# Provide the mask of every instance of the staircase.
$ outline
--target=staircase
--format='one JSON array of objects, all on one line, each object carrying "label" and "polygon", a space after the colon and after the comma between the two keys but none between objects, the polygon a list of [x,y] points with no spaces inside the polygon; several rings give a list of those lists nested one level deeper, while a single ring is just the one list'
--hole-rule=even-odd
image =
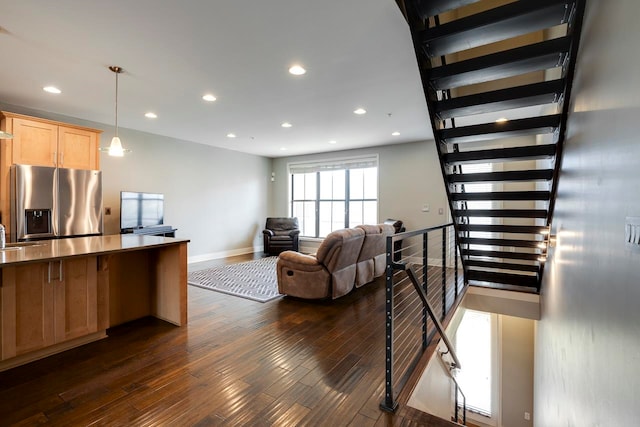
[{"label": "staircase", "polygon": [[396,0],[409,24],[454,223],[466,278],[469,284],[538,293],[546,257],[569,106],[569,101],[585,0]]}]

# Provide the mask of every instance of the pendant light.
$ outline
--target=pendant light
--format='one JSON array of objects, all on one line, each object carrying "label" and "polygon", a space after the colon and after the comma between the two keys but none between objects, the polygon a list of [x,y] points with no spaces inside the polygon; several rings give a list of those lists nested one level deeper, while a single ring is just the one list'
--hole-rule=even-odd
[{"label": "pendant light", "polygon": [[118,135],[118,74],[123,73],[123,68],[116,66],[109,66],[110,70],[115,73],[116,77],[115,105],[115,135],[112,139],[109,147],[103,147],[99,150],[108,152],[108,155],[118,157],[123,157],[125,152],[129,152],[132,150],[124,149],[122,145],[121,141]]}]

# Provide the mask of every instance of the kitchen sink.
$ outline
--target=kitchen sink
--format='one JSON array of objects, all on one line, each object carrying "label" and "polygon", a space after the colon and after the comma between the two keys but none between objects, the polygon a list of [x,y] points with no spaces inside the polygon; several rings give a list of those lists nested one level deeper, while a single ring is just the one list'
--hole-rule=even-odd
[{"label": "kitchen sink", "polygon": [[44,244],[40,242],[13,242],[11,243],[7,243],[5,247],[6,248],[0,249],[1,250],[18,250],[27,247],[41,246]]}]

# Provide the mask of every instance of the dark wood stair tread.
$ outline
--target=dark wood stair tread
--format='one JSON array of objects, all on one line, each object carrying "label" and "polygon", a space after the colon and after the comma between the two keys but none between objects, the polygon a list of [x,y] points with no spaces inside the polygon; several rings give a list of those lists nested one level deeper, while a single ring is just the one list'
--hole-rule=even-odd
[{"label": "dark wood stair tread", "polygon": [[573,5],[574,1],[546,0],[538,0],[534,1],[519,1],[478,13],[418,32],[418,39],[427,57],[434,57],[456,52],[514,37],[531,32],[566,23],[573,8],[566,5]]},{"label": "dark wood stair tread", "polygon": [[497,191],[495,192],[469,192],[461,193],[451,192],[450,195],[452,201],[475,201],[494,200],[517,201],[548,201],[550,197],[550,191]]},{"label": "dark wood stair tread", "polygon": [[507,273],[493,272],[470,269],[466,271],[466,276],[468,280],[480,281],[513,285],[529,287],[538,287],[538,280],[537,276],[520,274]]},{"label": "dark wood stair tread", "polygon": [[447,176],[447,182],[452,183],[492,182],[519,181],[547,181],[553,178],[553,169],[542,169],[540,170],[525,170],[517,171],[497,172],[451,174]]},{"label": "dark wood stair tread", "polygon": [[513,259],[533,261],[539,261],[539,258],[543,255],[539,254],[521,252],[499,251],[493,251],[474,249],[462,249],[461,252],[462,256],[468,256],[481,257],[492,258]]},{"label": "dark wood stair tread", "polygon": [[510,239],[480,238],[469,237],[460,237],[458,241],[462,244],[482,245],[493,246],[513,247],[530,248],[538,248],[540,243],[544,243],[541,241],[532,240]]},{"label": "dark wood stair tread", "polygon": [[480,83],[540,70],[544,70],[561,66],[565,60],[571,44],[571,36],[562,37],[470,59],[441,66],[429,70],[429,82],[434,89],[439,90]]},{"label": "dark wood stair tread", "polygon": [[528,234],[543,234],[549,230],[548,227],[542,226],[506,225],[496,224],[458,224],[458,230],[464,232],[475,232],[498,233]]},{"label": "dark wood stair tread", "polygon": [[495,122],[454,128],[442,129],[437,131],[436,135],[439,140],[446,143],[462,143],[473,142],[520,136],[549,134],[554,132],[560,124],[561,115],[557,114],[536,117],[512,120],[499,123]]},{"label": "dark wood stair tread", "polygon": [[546,209],[455,209],[453,212],[453,216],[458,217],[483,217],[506,218],[546,218],[548,213]]},{"label": "dark wood stair tread", "polygon": [[502,89],[438,101],[434,103],[435,113],[441,120],[459,116],[464,116],[506,110],[537,105],[551,104],[558,101],[565,88],[565,79],[560,79]]},{"label": "dark wood stair tread", "polygon": [[443,161],[448,164],[454,164],[466,162],[500,162],[520,160],[535,160],[551,158],[555,156],[557,147],[553,144],[545,144],[543,145],[538,145],[518,147],[494,149],[481,150],[458,152],[448,153],[443,156]]},{"label": "dark wood stair tread", "polygon": [[541,268],[537,265],[515,263],[499,262],[488,261],[469,259],[465,261],[465,265],[468,267],[491,268],[495,269],[510,270],[525,271],[539,273]]}]

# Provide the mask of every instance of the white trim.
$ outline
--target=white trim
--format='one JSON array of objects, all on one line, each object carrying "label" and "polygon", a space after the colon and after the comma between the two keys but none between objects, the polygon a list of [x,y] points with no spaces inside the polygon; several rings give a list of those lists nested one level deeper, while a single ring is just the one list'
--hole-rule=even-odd
[{"label": "white trim", "polygon": [[241,248],[232,250],[223,251],[198,255],[188,257],[188,264],[206,261],[240,255],[259,252],[263,252],[263,247],[261,244],[260,246],[252,247]]}]

